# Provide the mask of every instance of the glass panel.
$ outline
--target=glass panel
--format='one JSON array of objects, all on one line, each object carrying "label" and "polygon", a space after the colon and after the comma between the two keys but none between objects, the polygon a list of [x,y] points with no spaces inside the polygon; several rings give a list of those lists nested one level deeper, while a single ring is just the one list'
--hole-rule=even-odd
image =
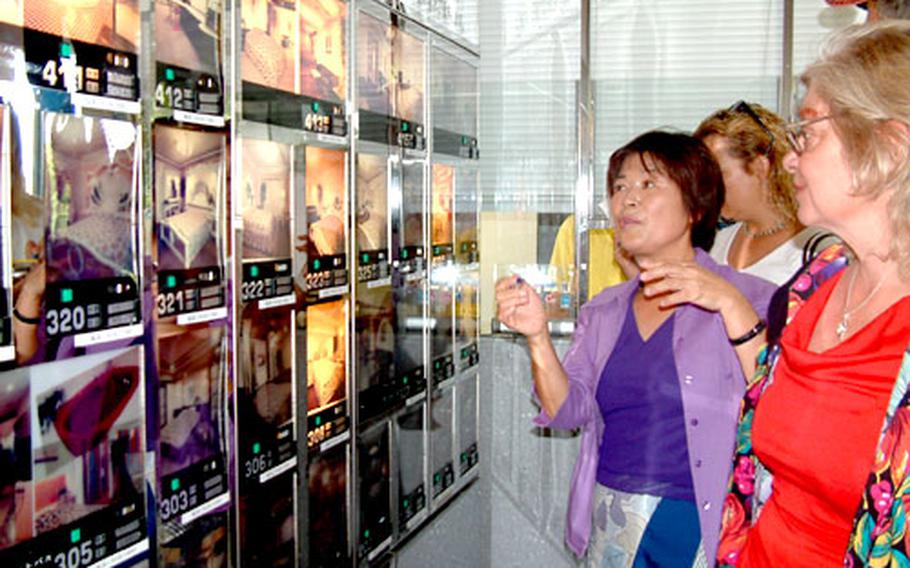
[{"label": "glass panel", "polygon": [[300,89],[302,94],[316,98],[334,102],[343,102],[346,97],[346,44],[345,40],[347,11],[347,3],[341,0],[300,0],[299,8],[300,14],[301,49],[300,56]]},{"label": "glass panel", "polygon": [[362,436],[358,447],[359,455],[360,498],[360,513],[359,557],[365,557],[371,551],[381,546],[391,536],[390,505],[390,451],[388,427],[385,426]]},{"label": "glass panel", "polygon": [[473,377],[458,384],[458,397],[457,402],[458,408],[459,440],[459,461],[460,473],[464,474],[478,462],[477,433],[477,379]]},{"label": "glass panel", "polygon": [[155,0],[154,6],[156,59],[161,62],[211,74],[220,77],[221,7],[221,0],[211,0],[182,3],[165,0]]},{"label": "glass panel", "polygon": [[403,531],[411,518],[426,507],[426,499],[424,484],[424,463],[426,456],[424,437],[424,405],[422,404],[397,418],[399,478],[399,531]]},{"label": "glass panel", "polygon": [[454,471],[452,463],[453,449],[453,426],[452,422],[453,402],[452,389],[445,389],[434,394],[431,409],[430,433],[432,452],[432,462],[431,466],[433,485],[433,498],[437,497],[454,482]]},{"label": "glass panel", "polygon": [[307,404],[308,414],[316,414],[344,399],[346,395],[346,344],[345,323],[346,313],[344,299],[339,301],[310,305],[306,309],[307,330],[306,335],[307,357]]},{"label": "glass panel", "polygon": [[137,52],[139,44],[140,13],[139,0],[99,0],[76,2],[69,0],[24,0],[24,22],[26,27],[49,34],[120,50]]},{"label": "glass panel", "polygon": [[241,72],[242,80],[290,93],[299,93],[298,80],[298,64],[300,53],[300,23],[294,1],[241,0],[241,27],[242,39]]},{"label": "glass panel", "polygon": [[357,345],[356,351],[357,355],[355,375],[357,379],[361,420],[365,420],[385,410],[389,404],[390,389],[395,377],[395,340],[393,295],[391,286],[380,286],[372,288],[364,284],[359,284],[357,291],[357,304],[355,318]]},{"label": "glass panel", "polygon": [[425,73],[426,49],[424,41],[398,28],[392,28],[392,70],[397,82],[396,91],[396,112],[398,117],[412,122],[425,123],[424,113]]},{"label": "glass panel", "polygon": [[347,486],[348,482],[347,463],[347,445],[340,445],[327,452],[311,457],[308,468],[309,514],[309,566],[316,568],[328,568],[345,564],[348,557],[347,515]]},{"label": "glass panel", "polygon": [[391,61],[390,26],[365,12],[360,12],[357,22],[357,50],[357,104],[359,108],[383,115],[391,115]]},{"label": "glass panel", "polygon": [[344,254],[346,242],[344,220],[346,216],[345,175],[345,153],[341,150],[332,150],[311,146],[306,146],[306,202],[308,233],[308,255],[311,260],[321,257]]},{"label": "glass panel", "polygon": [[433,49],[432,54],[432,103],[435,127],[444,129],[462,135],[477,137],[478,94],[477,69],[470,64],[440,49]]}]

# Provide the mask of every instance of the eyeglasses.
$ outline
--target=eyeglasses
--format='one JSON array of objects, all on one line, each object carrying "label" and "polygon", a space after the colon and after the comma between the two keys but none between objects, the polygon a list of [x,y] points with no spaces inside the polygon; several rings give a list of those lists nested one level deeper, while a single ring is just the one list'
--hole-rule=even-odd
[{"label": "eyeglasses", "polygon": [[751,119],[766,133],[769,138],[769,144],[767,154],[770,155],[774,146],[775,136],[769,128],[747,102],[740,100],[732,105],[728,110],[730,112],[736,112],[745,114]]},{"label": "eyeglasses", "polygon": [[829,115],[813,118],[792,123],[786,125],[786,134],[787,140],[794,152],[798,155],[802,155],[806,149],[806,145],[810,135],[804,127],[832,118],[831,114]]}]

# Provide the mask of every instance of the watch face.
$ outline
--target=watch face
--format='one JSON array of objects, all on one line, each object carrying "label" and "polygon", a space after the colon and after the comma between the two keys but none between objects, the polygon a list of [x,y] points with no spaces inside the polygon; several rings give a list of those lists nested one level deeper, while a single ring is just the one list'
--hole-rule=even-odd
[{"label": "watch face", "polygon": [[119,50],[137,52],[139,44],[139,35],[140,13],[139,0],[25,0],[24,9],[24,21],[25,27],[64,38],[100,45]]},{"label": "watch face", "polygon": [[346,45],[345,41],[347,10],[347,3],[340,0],[300,0],[300,89],[302,94],[319,99],[340,103],[346,99]]}]

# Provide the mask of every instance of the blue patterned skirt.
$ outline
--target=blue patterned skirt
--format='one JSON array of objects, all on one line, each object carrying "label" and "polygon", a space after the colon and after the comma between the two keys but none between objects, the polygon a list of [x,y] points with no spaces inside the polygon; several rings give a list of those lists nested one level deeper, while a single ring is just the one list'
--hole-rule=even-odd
[{"label": "blue patterned skirt", "polygon": [[594,498],[592,533],[587,555],[587,568],[708,568],[708,563],[702,546],[698,513],[695,503],[691,501],[622,492],[597,483]]}]

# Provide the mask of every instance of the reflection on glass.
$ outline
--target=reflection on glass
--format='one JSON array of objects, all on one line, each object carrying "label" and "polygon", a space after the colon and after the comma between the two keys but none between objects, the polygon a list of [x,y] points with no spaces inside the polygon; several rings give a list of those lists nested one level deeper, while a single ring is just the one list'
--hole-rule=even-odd
[{"label": "reflection on glass", "polygon": [[182,568],[186,566],[198,566],[208,568],[226,568],[228,564],[228,537],[227,516],[226,512],[206,516],[194,522],[178,537],[161,546],[161,559],[163,568]]},{"label": "reflection on glass", "polygon": [[218,453],[221,447],[221,409],[224,401],[223,384],[223,329],[219,327],[203,327],[185,333],[159,334],[159,361],[160,459],[159,477],[167,476],[210,458]]},{"label": "reflection on glass", "polygon": [[394,377],[394,355],[395,345],[394,312],[391,287],[387,286],[372,288],[361,285],[358,289],[355,327],[357,339],[357,360],[356,373],[359,391],[363,392],[373,387],[388,385]]},{"label": "reflection on glass", "polygon": [[345,369],[346,352],[345,345],[345,317],[344,300],[334,302],[310,305],[306,308],[307,328],[307,388],[308,396],[307,407],[309,413],[314,413],[344,398],[346,392]]},{"label": "reflection on glass", "polygon": [[241,25],[242,41],[241,72],[243,80],[278,90],[294,93],[299,93],[297,86],[299,47],[299,21],[295,2],[283,0],[241,0]]},{"label": "reflection on glass", "polygon": [[[425,457],[423,405],[419,405],[411,411],[402,415],[397,419],[398,431],[399,489],[399,495],[403,500],[413,495],[424,484],[424,463]],[[415,511],[418,507],[418,503],[410,504]]]},{"label": "reflection on glass", "polygon": [[412,35],[397,28],[393,28],[392,45],[393,45],[392,60],[393,76],[397,77],[396,94],[396,113],[398,117],[409,121],[421,123],[425,123],[423,110],[425,86],[425,43]]},{"label": "reflection on glass", "polygon": [[477,441],[477,383],[476,379],[471,379],[458,384],[458,415],[460,451],[464,451]]},{"label": "reflection on glass", "polygon": [[402,168],[402,193],[401,214],[403,226],[401,247],[416,246],[423,247],[424,214],[424,171],[422,163],[409,162],[405,161]]},{"label": "reflection on glass", "polygon": [[139,0],[25,0],[24,19],[26,27],[50,34],[125,51],[137,52],[139,43],[140,13]]},{"label": "reflection on glass", "polygon": [[422,368],[424,362],[423,341],[423,284],[419,281],[409,281],[395,288],[395,321],[396,325],[395,334],[396,343],[395,354],[395,365],[398,375],[409,374],[418,369]]},{"label": "reflection on glass", "polygon": [[453,236],[452,219],[452,203],[454,191],[454,168],[450,166],[441,164],[432,164],[432,195],[431,218],[431,245],[452,244]]},{"label": "reflection on glass", "polygon": [[388,174],[386,157],[367,154],[358,154],[356,160],[356,174],[357,178],[356,197],[356,217],[357,245],[359,251],[375,251],[387,248],[388,244],[388,207],[387,180]]},{"label": "reflection on glass", "polygon": [[223,232],[220,210],[224,188],[223,176],[225,141],[221,134],[156,125],[154,129],[156,218],[158,225],[158,270],[176,270],[220,265],[220,242]]},{"label": "reflection on glass", "polygon": [[345,181],[345,155],[343,150],[330,150],[307,145],[306,150],[306,205],[309,242],[308,254],[310,259],[322,256],[343,254],[345,249],[344,219],[346,214]]},{"label": "reflection on glass", "polygon": [[240,555],[243,566],[290,568],[296,565],[296,528],[294,475],[281,475],[239,497],[240,539]]},{"label": "reflection on glass", "polygon": [[32,423],[34,482],[34,533],[38,535],[67,525],[116,503],[138,502],[144,494],[144,431],[145,413],[141,375],[140,348],[117,351],[53,364],[32,375],[32,407],[37,416]]},{"label": "reflection on glass", "polygon": [[275,142],[250,139],[242,139],[242,188],[240,197],[243,221],[243,259],[268,258],[282,258],[290,256],[290,200],[291,168],[289,146]]},{"label": "reflection on glass", "polygon": [[300,0],[300,15],[301,51],[300,55],[301,71],[301,93],[312,97],[335,102],[342,102],[346,96],[345,39],[347,8],[346,3],[340,0]]},{"label": "reflection on glass", "polygon": [[3,474],[0,478],[0,550],[17,544],[32,537],[34,533],[32,522],[33,477],[31,459],[31,417],[29,409],[29,376],[27,370],[17,370],[7,374],[4,378],[4,388],[0,390],[0,459],[0,470]]},{"label": "reflection on glass", "polygon": [[[476,342],[478,334],[478,283],[476,279],[476,273],[466,273],[459,282],[456,305],[457,326],[456,328],[458,349]],[[473,274],[474,278],[470,278]]]},{"label": "reflection on glass", "polygon": [[244,423],[244,431],[253,438],[264,432],[273,432],[275,427],[279,427],[293,420],[292,391],[292,358],[290,318],[286,310],[271,310],[259,312],[254,305],[247,305],[241,320],[238,353],[239,374],[238,379],[238,394],[241,398],[242,414],[253,419],[253,423]]},{"label": "reflection on glass", "polygon": [[76,117],[71,115],[48,113],[45,117],[45,139],[48,145],[45,161],[50,223],[47,247],[48,281],[91,279],[136,274],[136,243],[132,228],[135,212],[136,187],[135,152],[136,128],[129,122]]},{"label": "reflection on glass", "polygon": [[465,61],[434,48],[432,55],[432,98],[431,103],[435,126],[458,134],[477,137],[478,95],[477,69]]},{"label": "reflection on glass", "polygon": [[374,549],[391,534],[390,515],[390,476],[389,433],[388,428],[384,427],[373,432],[363,435],[359,447],[360,503],[360,518],[361,542],[367,545],[367,551]]},{"label": "reflection on glass", "polygon": [[23,13],[23,5],[26,0],[5,0],[0,3],[0,22],[8,23],[20,27],[23,25],[24,14]]},{"label": "reflection on glass", "polygon": [[431,357],[434,361],[439,357],[451,354],[453,349],[453,327],[452,288],[445,285],[431,285],[430,290],[431,345]]},{"label": "reflection on glass", "polygon": [[358,18],[357,41],[358,48],[357,57],[357,103],[359,108],[385,115],[391,115],[391,50],[389,38],[391,33],[389,25],[361,11]]},{"label": "reflection on glass", "polygon": [[435,486],[437,483],[436,474],[451,464],[453,455],[452,394],[451,389],[444,389],[432,400],[430,429],[432,453],[432,468]]},{"label": "reflection on glass", "polygon": [[457,179],[455,227],[456,227],[456,256],[466,260],[470,256],[464,248],[472,243],[476,244],[478,237],[477,233],[478,219],[477,172],[470,170],[461,170]]},{"label": "reflection on glass", "polygon": [[196,0],[155,0],[155,21],[156,57],[158,61],[215,75],[219,75],[221,20],[221,0],[207,0],[203,2]]},{"label": "reflection on glass", "polygon": [[329,568],[340,565],[347,557],[347,502],[346,498],[347,484],[347,469],[346,446],[342,445],[311,459],[308,472],[309,510],[309,565],[315,568]]}]

